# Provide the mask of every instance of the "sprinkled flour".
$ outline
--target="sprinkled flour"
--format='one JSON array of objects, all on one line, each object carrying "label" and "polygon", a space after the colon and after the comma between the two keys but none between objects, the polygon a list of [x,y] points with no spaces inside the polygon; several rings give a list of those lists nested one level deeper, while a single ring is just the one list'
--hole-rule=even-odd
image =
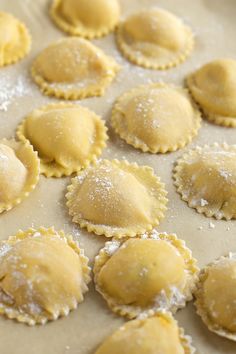
[{"label": "sprinkled flour", "polygon": [[[13,101],[17,98],[22,97],[26,95],[32,95],[32,89],[30,84],[30,80],[27,76],[22,74],[18,75],[13,75],[7,74],[6,75],[5,73],[0,75],[0,88],[1,86],[0,95],[0,111],[4,111],[6,112]],[[12,76],[16,76],[15,77],[14,81],[12,81]]]},{"label": "sprinkled flour", "polygon": [[160,308],[166,310],[174,306],[179,306],[183,307],[185,304],[186,299],[184,295],[179,291],[179,289],[173,286],[171,288],[170,286],[171,295],[172,296],[168,297],[165,291],[166,290],[161,290],[161,291],[155,299],[155,307]]},{"label": "sprinkled flour", "polygon": [[2,244],[0,248],[0,257],[3,257],[7,252],[8,254],[8,252],[11,248],[12,247],[8,244]]},{"label": "sprinkled flour", "polygon": [[211,222],[209,222],[209,227],[210,229],[214,229],[215,228],[215,224]]},{"label": "sprinkled flour", "polygon": [[111,256],[117,251],[120,246],[120,242],[116,241],[108,241],[110,242],[106,242],[105,247],[105,252],[110,256]]},{"label": "sprinkled flour", "polygon": [[202,208],[203,206],[208,205],[208,204],[207,200],[206,200],[202,198],[200,200],[200,204]]}]

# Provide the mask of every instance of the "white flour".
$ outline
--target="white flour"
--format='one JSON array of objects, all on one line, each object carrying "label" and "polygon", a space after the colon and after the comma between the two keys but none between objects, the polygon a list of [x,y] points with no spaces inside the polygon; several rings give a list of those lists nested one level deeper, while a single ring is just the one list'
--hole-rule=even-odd
[{"label": "white flour", "polygon": [[[0,75],[0,111],[4,111],[6,112],[13,101],[17,98],[22,97],[26,95],[32,95],[32,85],[29,78],[28,79],[27,75],[22,74],[13,76],[12,73],[1,72]],[[13,82],[12,77],[15,77]]]}]

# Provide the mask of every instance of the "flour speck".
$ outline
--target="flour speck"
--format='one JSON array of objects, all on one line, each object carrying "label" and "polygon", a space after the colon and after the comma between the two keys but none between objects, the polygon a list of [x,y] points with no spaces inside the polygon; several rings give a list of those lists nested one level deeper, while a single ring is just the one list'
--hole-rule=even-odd
[{"label": "flour speck", "polygon": [[6,73],[0,76],[0,88],[1,86],[0,94],[0,110],[5,112],[9,109],[8,108],[13,102],[16,98],[23,97],[26,95],[32,95],[32,89],[30,84],[30,80],[27,76],[27,75],[22,74],[18,75],[14,81],[12,81],[12,75]]}]

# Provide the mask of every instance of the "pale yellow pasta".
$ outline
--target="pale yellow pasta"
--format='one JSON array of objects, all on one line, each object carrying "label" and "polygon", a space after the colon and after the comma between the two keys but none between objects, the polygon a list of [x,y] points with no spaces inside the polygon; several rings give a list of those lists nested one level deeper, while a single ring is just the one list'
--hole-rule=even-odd
[{"label": "pale yellow pasta", "polygon": [[14,140],[1,139],[0,142],[0,213],[9,210],[23,201],[35,187],[38,182],[39,176],[39,160],[31,145],[17,142]]},{"label": "pale yellow pasta", "polygon": [[19,138],[24,141],[29,141],[34,147],[34,149],[38,151],[41,163],[41,172],[48,177],[52,176],[59,177],[63,175],[69,175],[85,167],[99,156],[106,144],[107,137],[106,132],[106,128],[103,121],[92,111],[83,106],[63,103],[52,104],[38,108],[28,115],[24,121],[19,125],[17,133]]},{"label": "pale yellow pasta", "polygon": [[198,269],[195,264],[196,262],[182,240],[177,239],[176,235],[170,235],[163,233],[159,233],[154,230],[148,234],[145,234],[135,238],[123,239],[124,240],[114,239],[110,242],[107,242],[96,258],[94,267],[95,281],[97,291],[101,293],[111,310],[121,315],[130,318],[136,317],[140,314],[154,312],[161,310],[170,310],[174,312],[178,309],[185,306],[187,300],[191,300],[193,291],[197,277]]},{"label": "pale yellow pasta", "polygon": [[34,61],[31,69],[32,77],[44,94],[72,100],[79,99],[91,96],[100,96],[104,94],[105,90],[110,84],[116,75],[119,68],[117,64],[113,58],[106,56],[102,50],[83,38],[70,37],[61,39],[51,44],[38,55]]},{"label": "pale yellow pasta", "polygon": [[230,59],[218,59],[204,65],[187,77],[187,84],[194,98],[199,104],[204,112],[207,119],[217,124],[232,127],[236,127],[236,60]]},{"label": "pale yellow pasta", "polygon": [[177,65],[186,60],[193,47],[193,36],[191,30],[181,20],[171,13],[165,10],[154,7],[149,9],[143,10],[130,16],[125,20],[119,24],[117,35],[117,43],[123,55],[134,64],[154,69],[167,69]]},{"label": "pale yellow pasta", "polygon": [[170,313],[166,312],[160,312],[154,316],[147,318],[129,321],[113,333],[107,338],[103,342],[96,351],[95,354],[119,354],[123,353],[136,354],[158,354],[156,353],[165,354],[193,354],[195,351],[191,344],[191,339],[189,336],[185,336],[182,327],[181,329]]},{"label": "pale yellow pasta", "polygon": [[37,323],[43,324],[50,320],[55,320],[60,316],[64,316],[68,315],[69,311],[76,308],[79,302],[83,302],[83,294],[88,290],[87,285],[90,279],[89,275],[88,260],[70,235],[65,235],[63,231],[57,232],[52,228],[46,229],[41,227],[38,230],[30,229],[24,232],[20,231],[6,241],[0,242],[0,313],[5,315],[10,318],[32,325]]},{"label": "pale yellow pasta", "polygon": [[90,39],[104,36],[114,29],[119,20],[120,12],[119,0],[95,0],[91,1],[85,0],[53,0],[50,11],[51,17],[58,26],[58,27],[72,35],[76,35]]},{"label": "pale yellow pasta", "polygon": [[199,129],[201,121],[201,114],[192,100],[188,92],[180,87],[177,87],[163,83],[154,83],[138,86],[123,94],[117,99],[112,112],[112,125],[116,132],[128,143],[135,147],[140,149],[145,152],[148,151],[154,153],[165,153],[169,151],[174,151],[183,147],[193,139]]},{"label": "pale yellow pasta", "polygon": [[27,55],[30,49],[31,43],[31,39],[28,30],[25,25],[16,18],[10,14],[4,12],[0,12],[0,67],[6,65],[12,64],[18,61]]},{"label": "pale yellow pasta", "polygon": [[236,146],[224,144],[220,145],[216,143],[214,145],[199,147],[193,150],[188,151],[183,157],[178,160],[174,170],[174,178],[177,189],[183,200],[187,201],[189,206],[195,208],[199,213],[203,213],[209,217],[213,216],[218,219],[224,219],[228,220],[236,218]]},{"label": "pale yellow pasta", "polygon": [[197,308],[197,311],[208,328],[212,331],[219,335],[227,338],[236,341],[236,308],[235,304],[236,296],[236,253],[230,253],[228,257],[223,257],[207,266],[201,271],[199,284],[195,296],[196,296],[196,300],[195,304]]},{"label": "pale yellow pasta", "polygon": [[163,185],[150,167],[131,164],[126,161],[111,160],[113,161],[103,160],[89,167],[78,174],[78,176],[72,179],[72,184],[68,186],[67,201],[67,205],[73,221],[93,232],[99,235],[103,234],[108,237],[116,236],[120,237],[129,236],[135,236],[136,234],[150,230],[159,223],[164,216],[167,201],[166,196],[166,192]]}]

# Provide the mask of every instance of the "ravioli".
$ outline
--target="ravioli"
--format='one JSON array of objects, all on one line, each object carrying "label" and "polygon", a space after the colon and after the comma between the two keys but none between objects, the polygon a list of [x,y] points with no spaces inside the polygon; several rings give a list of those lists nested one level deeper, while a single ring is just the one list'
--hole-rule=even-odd
[{"label": "ravioli", "polygon": [[104,297],[112,311],[128,318],[134,318],[141,314],[153,312],[170,310],[174,312],[178,309],[184,307],[187,301],[191,300],[197,277],[198,270],[195,259],[192,256],[191,252],[185,245],[184,241],[180,240],[174,235],[169,235],[165,233],[160,234],[155,230],[147,234],[142,235],[135,238],[126,238],[121,240],[115,239],[111,242],[106,243],[105,247],[101,250],[95,260],[94,270],[96,290]]},{"label": "ravioli", "polygon": [[61,98],[74,100],[92,96],[100,96],[104,94],[105,90],[111,83],[119,69],[119,67],[113,58],[106,56],[103,51],[88,41],[81,38],[72,37],[61,39],[51,44],[38,55],[32,64],[31,73],[34,80],[44,94]]},{"label": "ravioli", "polygon": [[7,65],[12,64],[18,61],[27,55],[30,49],[31,43],[31,39],[28,30],[25,25],[16,18],[10,14],[4,12],[0,12],[0,67]]},{"label": "ravioli", "polygon": [[5,315],[9,318],[32,325],[39,324],[44,324],[49,320],[55,320],[60,316],[64,316],[68,315],[69,311],[76,308],[78,304],[83,301],[83,294],[88,290],[87,285],[90,280],[88,263],[88,259],[83,255],[83,251],[73,239],[71,235],[65,235],[63,231],[58,232],[51,228],[47,229],[42,227],[37,230],[31,229],[24,232],[20,231],[6,241],[0,242],[0,313]]},{"label": "ravioli", "polygon": [[152,168],[145,166],[139,166],[135,163],[131,164],[126,161],[111,160],[113,161],[103,160],[82,171],[76,177],[72,179],[72,183],[68,188],[68,192],[66,195],[68,208],[73,221],[82,227],[86,227],[89,232],[93,232],[99,235],[104,235],[108,237],[116,236],[120,237],[127,236],[135,236],[136,234],[150,230],[159,223],[164,216],[167,201],[164,186],[154,174]]},{"label": "ravioli", "polygon": [[0,213],[12,209],[16,205],[20,203],[24,198],[28,196],[38,183],[39,175],[39,160],[31,145],[17,142],[14,140],[1,139],[0,142]]},{"label": "ravioli", "polygon": [[126,323],[107,338],[105,340],[96,351],[95,354],[119,354],[123,353],[136,354],[159,354],[157,353],[166,354],[192,354],[196,351],[192,346],[191,341],[191,337],[185,335],[183,329],[179,327],[177,322],[169,312],[160,312],[154,316],[142,319],[133,320]]},{"label": "ravioli", "polygon": [[112,112],[112,125],[117,134],[129,144],[146,152],[159,153],[164,153],[176,150],[183,147],[192,140],[197,133],[200,126],[201,116],[199,111],[187,91],[179,87],[162,83],[153,83],[151,84],[138,86],[123,94],[117,99]]},{"label": "ravioli", "polygon": [[236,253],[231,253],[226,257],[222,257],[204,268],[200,274],[200,281],[195,296],[196,296],[196,300],[195,304],[197,308],[197,311],[208,328],[219,335],[227,338],[236,341],[236,276],[235,278],[236,270]]},{"label": "ravioli", "polygon": [[119,48],[122,53],[128,60],[137,65],[152,69],[167,69],[177,65],[186,60],[193,48],[193,37],[192,32],[179,18],[167,11],[155,7],[150,9],[142,10],[132,15],[119,24],[117,34],[117,43]]},{"label": "ravioli", "polygon": [[178,160],[174,170],[174,178],[177,189],[183,200],[187,201],[189,206],[196,209],[200,213],[204,213],[208,218],[213,216],[217,219],[224,219],[228,220],[236,218],[236,145],[219,144],[215,143],[214,145],[199,147],[193,150],[188,151],[183,157]]},{"label": "ravioli", "polygon": [[34,149],[38,151],[41,163],[41,172],[48,177],[54,176],[59,178],[63,175],[69,175],[87,166],[99,156],[106,145],[107,135],[106,133],[107,129],[101,119],[92,111],[85,107],[79,105],[62,103],[47,105],[33,111],[19,126],[17,132],[19,138],[23,141],[29,141],[34,147]]},{"label": "ravioli", "polygon": [[120,8],[118,0],[97,0],[93,1],[83,0],[53,0],[50,12],[52,18],[59,28],[72,35],[76,35],[90,39],[104,36],[113,30],[118,23],[120,14]]},{"label": "ravioli", "polygon": [[231,127],[236,127],[236,60],[230,59],[218,59],[204,65],[199,69],[194,72],[187,77],[187,84],[194,98],[199,104],[204,112],[207,119],[216,124]]}]

